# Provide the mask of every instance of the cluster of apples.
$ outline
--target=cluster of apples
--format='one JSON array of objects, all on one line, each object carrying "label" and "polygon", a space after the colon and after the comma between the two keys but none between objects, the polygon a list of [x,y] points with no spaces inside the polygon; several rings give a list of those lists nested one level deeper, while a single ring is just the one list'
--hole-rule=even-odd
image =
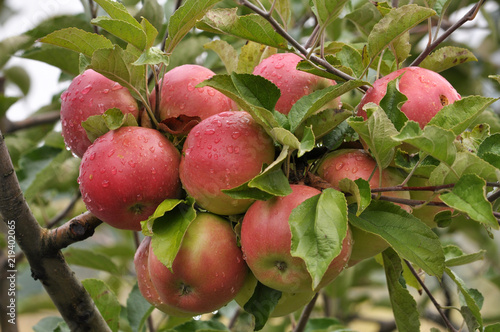
[{"label": "cluster of apples", "polygon": [[[221,191],[242,185],[260,173],[264,165],[270,165],[275,159],[276,145],[263,128],[247,113],[238,109],[236,103],[213,88],[195,86],[215,74],[199,65],[184,65],[168,71],[159,84],[160,90],[152,92],[150,100],[160,121],[179,135],[186,136],[182,147],[176,147],[161,131],[144,126],[123,127],[106,133],[91,143],[81,125],[89,116],[103,114],[107,109],[117,108],[147,123],[146,118],[140,116],[139,106],[127,89],[92,70],[87,70],[76,78],[62,95],[61,118],[63,136],[67,145],[75,155],[82,158],[78,180],[84,203],[89,211],[105,222],[117,228],[136,231],[141,229],[140,222],[147,219],[164,199],[180,199],[188,195],[195,199],[200,211],[187,230],[171,270],[161,263],[152,250],[150,238],[146,237],[138,249],[134,260],[140,289],[144,297],[159,309],[174,316],[192,316],[216,310],[234,299],[242,305],[250,298],[258,281],[269,287],[284,292],[271,316],[286,315],[307,303],[319,289],[330,283],[346,268],[385,249],[389,245],[377,236],[352,228],[346,234],[340,254],[333,260],[318,287],[311,290],[311,278],[303,260],[290,254],[291,234],[288,219],[293,209],[307,199],[320,193],[318,189],[300,184],[291,184],[292,193],[284,197],[275,197],[265,201],[232,198]],[[362,104],[370,102],[378,103],[385,93],[387,83],[404,72],[398,87],[408,98],[402,109],[409,118],[423,124],[429,116],[423,109],[435,114],[443,105],[443,101],[452,102],[461,96],[438,74],[418,68],[405,68],[375,82],[368,91],[359,107],[359,114],[363,115]],[[291,53],[273,55],[263,60],[254,70],[254,75],[260,75],[274,83],[282,92],[275,109],[286,115],[294,103],[304,95],[336,83],[331,80],[300,71],[296,67],[301,58]],[[336,188],[342,178],[372,178],[370,185],[378,188],[379,178],[373,158],[363,150],[346,149],[331,152],[318,167],[318,175]],[[398,185],[403,179],[395,170],[385,169],[382,175],[382,186]],[[239,242],[228,215],[242,215],[242,220]],[[340,100],[333,100],[328,107],[340,108]],[[409,198],[408,192],[398,192],[399,197]],[[408,111],[415,103],[417,111]]]}]

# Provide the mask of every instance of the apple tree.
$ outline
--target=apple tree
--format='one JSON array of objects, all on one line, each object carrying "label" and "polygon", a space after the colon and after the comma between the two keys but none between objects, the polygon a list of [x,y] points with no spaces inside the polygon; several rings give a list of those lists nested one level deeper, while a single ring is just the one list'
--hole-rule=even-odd
[{"label": "apple tree", "polygon": [[[33,28],[0,41],[0,203],[1,331],[215,331],[500,331],[499,299],[500,293],[500,171],[499,44],[500,6],[493,0],[364,1],[360,0],[186,0],[182,1],[132,0],[84,0],[81,14],[52,16]],[[7,111],[30,92],[29,71],[11,62],[13,58],[35,60],[58,68],[64,87],[45,105],[20,122],[11,120]],[[9,11],[1,2],[1,15]]]}]

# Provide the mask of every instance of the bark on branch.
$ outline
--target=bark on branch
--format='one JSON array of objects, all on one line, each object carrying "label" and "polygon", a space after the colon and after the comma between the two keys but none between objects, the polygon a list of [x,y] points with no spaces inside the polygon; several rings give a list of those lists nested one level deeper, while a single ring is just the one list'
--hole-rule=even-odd
[{"label": "bark on branch", "polygon": [[[111,331],[91,298],[65,261],[61,252],[47,247],[47,241],[50,233],[41,227],[35,219],[23,195],[9,154],[2,134],[0,131],[0,212],[5,223],[14,219],[16,227],[16,241],[20,248],[25,254],[31,268],[33,278],[41,282],[64,319],[72,331]],[[62,240],[61,244],[68,243]]]}]

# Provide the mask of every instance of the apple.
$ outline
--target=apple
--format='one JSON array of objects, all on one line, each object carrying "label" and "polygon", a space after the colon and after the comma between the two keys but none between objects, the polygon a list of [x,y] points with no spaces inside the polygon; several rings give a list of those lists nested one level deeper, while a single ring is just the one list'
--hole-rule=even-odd
[{"label": "apple", "polygon": [[[336,84],[335,81],[318,76],[302,71],[296,69],[298,63],[303,59],[299,56],[293,53],[277,53],[265,59],[253,69],[253,74],[261,76],[272,82],[280,89],[281,95],[277,102],[275,107],[276,111],[284,114],[288,114],[291,108],[300,98],[313,92]],[[325,108],[340,108],[340,100],[337,98],[328,103]]]},{"label": "apple", "polygon": [[[236,103],[222,93],[211,87],[205,87],[197,88],[196,85],[212,77],[215,73],[209,69],[199,65],[194,65],[186,64],[174,68],[166,73],[159,82],[160,92],[159,106],[158,110],[160,121],[164,123],[176,134],[187,134],[195,124],[212,115],[225,111],[236,111],[237,107]],[[150,96],[150,103],[155,110],[156,98],[157,93],[154,88]]]},{"label": "apple", "polygon": [[103,114],[107,110],[111,108],[119,108],[124,114],[130,113],[138,120],[139,112],[138,104],[129,91],[118,83],[111,80],[93,70],[89,69],[74,78],[66,91],[61,94],[61,107],[60,114],[62,129],[62,134],[66,145],[74,154],[80,158],[91,144],[84,129],[80,124],[90,116]]},{"label": "apple", "polygon": [[[291,185],[292,193],[283,197],[274,197],[266,201],[256,201],[246,212],[242,222],[241,231],[241,245],[247,264],[257,279],[263,284],[271,288],[285,292],[311,292],[312,279],[302,258],[291,256],[291,233],[288,221],[291,211],[307,199],[321,193],[317,189],[304,185]],[[336,278],[345,267],[351,252],[351,235],[349,231],[343,242],[340,254],[334,258],[319,285],[314,291],[318,290],[326,285]]]},{"label": "apple", "polygon": [[[342,179],[347,178],[353,180],[360,178],[368,180],[371,188],[389,187],[398,185],[403,182],[404,178],[396,169],[388,168],[383,170],[382,175],[382,184],[379,183],[379,171],[375,160],[365,151],[361,149],[339,149],[328,154],[318,166],[317,173],[320,177],[332,185],[335,189],[340,190],[339,183]],[[377,235],[366,232],[353,226],[351,230],[354,242],[350,259],[349,264],[351,266],[362,260],[372,257],[386,249],[389,245],[387,242]],[[383,195],[393,197],[410,199],[410,194],[406,191],[395,191],[393,192],[384,192]],[[412,208],[406,205],[399,205],[411,214]]]},{"label": "apple", "polygon": [[201,207],[215,214],[228,215],[244,213],[253,201],[248,199],[234,199],[222,192],[222,190],[236,187],[250,180],[261,172],[263,165],[273,163],[275,154],[274,143],[261,126],[254,121],[250,114],[243,111],[229,111],[214,115],[202,121],[191,130],[185,141],[180,166],[180,178],[184,188],[188,194],[194,198]]},{"label": "apple", "polygon": [[[215,311],[233,300],[244,284],[248,269],[245,263],[241,249],[237,246],[237,239],[230,223],[221,217],[210,213],[199,213],[189,226],[183,239],[178,253],[173,262],[172,272],[158,259],[153,250],[149,249],[148,268],[151,282],[158,295],[161,302],[181,312],[192,316]],[[175,311],[166,313],[176,315]]]},{"label": "apple", "polygon": [[158,293],[151,280],[151,276],[149,272],[149,256],[151,237],[145,237],[141,242],[134,256],[134,265],[139,289],[144,298],[152,305],[161,311],[179,317],[193,317],[190,313],[183,312],[174,307],[167,304],[162,301]]},{"label": "apple", "polygon": [[[281,297],[269,316],[272,317],[281,317],[292,313],[300,309],[312,300],[316,292],[312,291],[306,291],[304,292],[282,292]],[[235,298],[235,301],[243,308],[246,303],[250,300],[255,290],[258,281],[250,271],[247,276],[244,284],[242,288]],[[266,303],[259,303],[259,305],[265,309],[267,305]]]},{"label": "apple", "polygon": [[180,198],[181,190],[179,175],[180,154],[170,141],[157,130],[139,127],[123,127],[114,131],[110,131],[94,141],[84,154],[81,162],[78,180],[83,200],[88,210],[103,221],[117,228],[132,230],[141,230],[140,221],[146,220],[155,210],[158,205],[167,198]]},{"label": "apple", "polygon": [[406,67],[393,72],[375,81],[372,86],[366,91],[357,108],[357,115],[367,118],[366,112],[362,109],[364,105],[370,102],[372,102],[378,105],[385,95],[388,83],[401,75],[398,85],[399,91],[407,97],[407,101],[402,105],[401,110],[409,119],[417,122],[422,129],[435,115],[441,108],[462,98],[451,84],[443,77],[439,74],[433,71],[424,68],[416,67]]}]

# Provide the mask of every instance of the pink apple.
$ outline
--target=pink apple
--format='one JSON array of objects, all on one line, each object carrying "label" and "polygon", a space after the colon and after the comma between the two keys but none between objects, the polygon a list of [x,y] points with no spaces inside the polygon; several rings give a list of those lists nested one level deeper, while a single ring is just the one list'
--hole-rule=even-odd
[{"label": "pink apple", "polygon": [[77,156],[81,158],[91,143],[86,133],[81,124],[84,121],[90,116],[103,114],[107,110],[111,108],[118,108],[124,113],[130,113],[137,119],[139,115],[138,104],[129,91],[118,83],[111,80],[93,70],[89,69],[74,78],[66,91],[61,94],[61,109],[60,113],[62,128],[62,134],[68,148]]},{"label": "pink apple", "polygon": [[[389,187],[398,185],[403,182],[404,178],[396,169],[387,168],[382,171],[382,184],[379,183],[379,170],[375,161],[366,151],[359,149],[340,149],[330,153],[319,165],[317,172],[319,176],[332,185],[335,189],[340,190],[339,183],[342,179],[347,178],[353,180],[360,178],[368,180],[371,188]],[[366,232],[355,227],[351,227],[354,243],[349,263],[349,265],[353,265],[364,259],[372,257],[386,249],[390,245],[379,236]],[[393,192],[384,192],[383,195],[394,197],[410,199],[410,194],[406,191],[395,191]],[[411,208],[406,205],[400,205],[402,208],[411,213]]]},{"label": "pink apple", "polygon": [[[163,78],[159,83],[161,90],[159,104],[159,112],[160,121],[164,123],[177,134],[187,134],[193,126],[202,120],[212,115],[225,111],[233,111],[237,110],[237,104],[220,92],[210,87],[205,87],[197,88],[196,85],[212,77],[215,73],[209,69],[198,65],[187,65],[177,66],[165,74]],[[153,90],[150,97],[150,103],[155,109],[156,99],[156,90]]]},{"label": "pink apple", "polygon": [[105,222],[116,228],[134,230],[141,230],[140,221],[146,220],[155,210],[162,201],[168,198],[180,198],[181,188],[179,177],[180,154],[170,141],[157,130],[139,127],[122,127],[115,131],[111,131],[100,137],[88,148],[82,159],[78,181],[84,202],[89,211]]},{"label": "pink apple", "polygon": [[[291,256],[291,232],[288,220],[293,209],[300,205],[303,201],[320,193],[317,189],[303,185],[291,185],[292,193],[284,197],[275,197],[266,201],[256,201],[248,210],[243,218],[241,230],[241,245],[248,265],[256,278],[263,284],[274,289],[286,292],[311,292],[312,280],[304,261],[300,258]],[[340,274],[349,259],[351,251],[351,235],[349,231],[343,242],[340,254],[332,261],[321,282],[314,291],[318,290],[328,284]]]},{"label": "pink apple", "polygon": [[212,116],[204,120],[194,127],[188,135],[183,148],[183,153],[180,168],[180,177],[185,190],[193,197],[202,208],[214,213],[224,215],[239,214],[245,212],[253,200],[243,199],[233,199],[221,191],[236,187],[250,180],[259,174],[265,164],[271,164],[274,160],[275,151],[273,142],[261,126],[255,122],[248,113],[241,111],[235,112],[223,112]]},{"label": "pink apple", "polygon": [[151,280],[151,276],[149,270],[149,256],[151,237],[145,237],[136,251],[134,258],[134,263],[139,289],[144,298],[151,304],[161,311],[177,317],[191,317],[192,314],[181,311],[174,307],[167,304],[162,301],[158,293]]},{"label": "pink apple", "polygon": [[[276,85],[281,90],[281,95],[277,102],[275,108],[279,113],[288,114],[291,108],[300,98],[313,92],[327,87],[336,84],[335,81],[318,76],[302,71],[296,69],[298,63],[303,59],[297,55],[292,53],[277,53],[266,58],[258,65],[254,69],[253,74],[262,76]],[[340,104],[339,99],[334,99],[326,106],[330,108],[339,108]]]},{"label": "pink apple", "polygon": [[461,97],[449,82],[439,74],[430,70],[418,67],[406,67],[393,72],[375,81],[372,86],[367,91],[357,108],[359,116],[363,116],[366,120],[366,113],[363,109],[364,104],[372,102],[378,105],[385,95],[388,83],[403,74],[399,81],[398,88],[408,99],[400,109],[409,119],[417,122],[422,129],[435,115],[445,105],[451,104],[457,100],[461,99]]},{"label": "pink apple", "polygon": [[[270,317],[280,317],[288,315],[300,309],[310,302],[316,293],[313,291],[306,291],[304,292],[282,292],[280,299],[270,314]],[[242,288],[235,298],[235,301],[243,308],[246,303],[250,300],[255,290],[258,281],[252,273],[248,273],[244,286]],[[262,309],[267,310],[268,304],[266,303],[258,303],[264,308]]]},{"label": "pink apple", "polygon": [[[200,213],[189,227],[184,237],[179,251],[173,262],[172,272],[159,261],[153,250],[149,249],[149,258],[148,265],[151,281],[162,303],[174,308],[178,311],[192,316],[210,312],[220,308],[233,300],[244,284],[248,269],[243,258],[243,254],[237,244],[236,235],[228,221],[218,216],[208,213]],[[175,311],[166,313],[176,315]]]}]

